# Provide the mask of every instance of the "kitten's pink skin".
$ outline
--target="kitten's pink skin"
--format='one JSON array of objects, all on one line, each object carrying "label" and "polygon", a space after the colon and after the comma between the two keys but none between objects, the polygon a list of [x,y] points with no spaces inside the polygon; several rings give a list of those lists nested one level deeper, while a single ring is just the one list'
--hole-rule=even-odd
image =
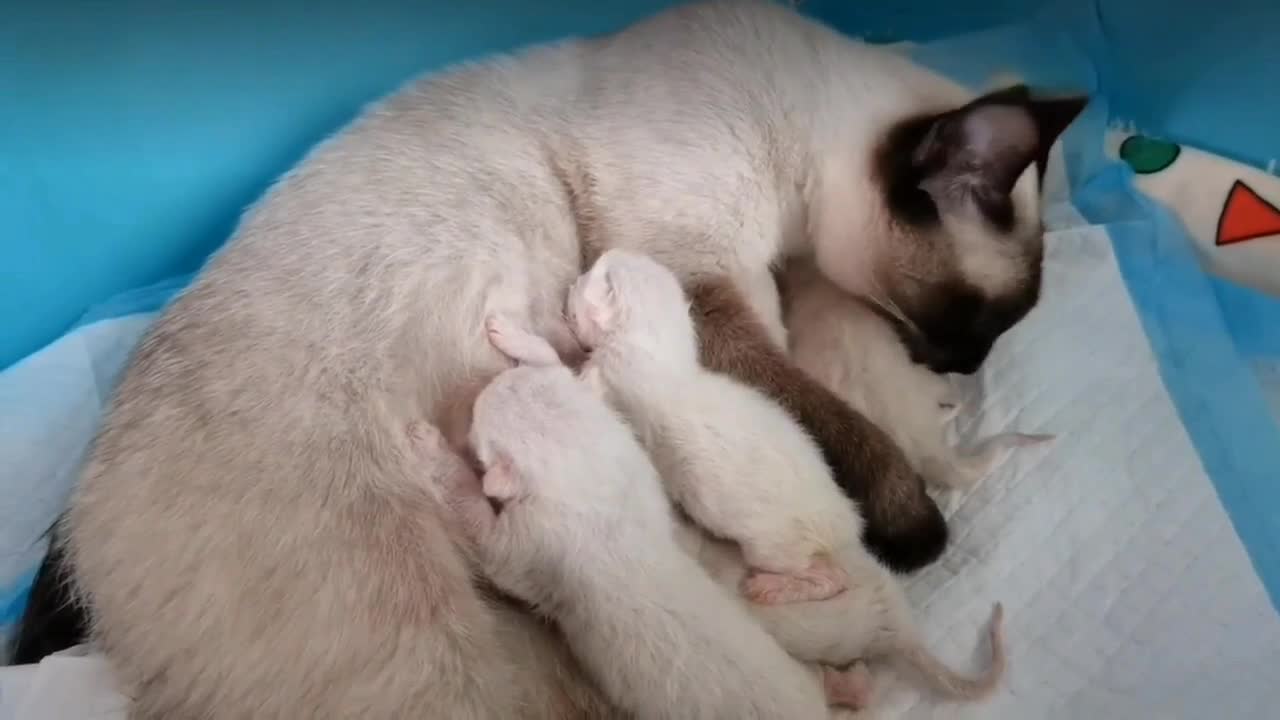
[{"label": "kitten's pink skin", "polygon": [[873,692],[872,677],[865,663],[858,661],[847,669],[841,670],[823,666],[822,671],[822,684],[829,705],[846,707],[855,711],[863,709],[871,705]]},{"label": "kitten's pink skin", "polygon": [[743,579],[741,589],[744,597],[753,602],[761,604],[782,604],[794,602],[807,602],[827,600],[845,591],[848,586],[848,576],[845,570],[826,556],[818,555],[813,558],[807,569],[793,573],[778,573],[755,569]]},{"label": "kitten's pink skin", "polygon": [[485,330],[490,343],[500,352],[516,363],[538,366],[558,365],[562,363],[561,356],[548,340],[522,328],[517,322],[504,315],[490,315],[485,322]]},{"label": "kitten's pink skin", "polygon": [[564,364],[570,367],[579,369],[579,377],[597,394],[603,397],[605,389],[599,374],[599,368],[587,362],[587,354],[567,325],[563,326],[564,335],[560,337],[560,344],[565,345],[563,350],[556,347],[555,337],[549,340],[522,328],[512,319],[503,315],[494,315],[486,318],[485,329],[491,344],[501,353],[517,364],[540,366]]}]

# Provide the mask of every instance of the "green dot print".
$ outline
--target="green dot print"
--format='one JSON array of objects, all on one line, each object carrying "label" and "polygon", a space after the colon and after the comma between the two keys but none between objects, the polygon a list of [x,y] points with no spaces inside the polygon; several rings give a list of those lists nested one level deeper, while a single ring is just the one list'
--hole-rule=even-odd
[{"label": "green dot print", "polygon": [[1125,139],[1119,149],[1120,158],[1129,164],[1136,174],[1150,174],[1162,171],[1171,165],[1178,157],[1181,149],[1178,144],[1141,135],[1134,135]]}]

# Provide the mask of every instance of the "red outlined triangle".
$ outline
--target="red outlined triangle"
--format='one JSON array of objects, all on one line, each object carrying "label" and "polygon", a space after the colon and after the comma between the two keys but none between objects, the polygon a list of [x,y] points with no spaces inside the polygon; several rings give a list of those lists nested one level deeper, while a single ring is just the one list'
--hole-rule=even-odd
[{"label": "red outlined triangle", "polygon": [[1280,234],[1280,209],[1260,196],[1241,180],[1236,180],[1229,191],[1218,221],[1215,245],[1224,246],[1262,237]]}]

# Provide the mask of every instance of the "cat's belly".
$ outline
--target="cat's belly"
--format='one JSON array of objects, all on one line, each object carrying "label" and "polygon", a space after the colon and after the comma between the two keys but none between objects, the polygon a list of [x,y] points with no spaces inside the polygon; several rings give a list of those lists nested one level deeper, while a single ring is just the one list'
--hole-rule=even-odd
[{"label": "cat's belly", "polygon": [[[462,282],[437,285],[440,311],[423,311],[419,327],[380,344],[345,341],[338,334],[329,348],[290,332],[288,323],[249,322],[252,338],[183,318],[200,296],[176,306],[137,352],[100,436],[68,517],[75,576],[97,619],[97,638],[138,702],[138,717],[188,717],[217,706],[215,717],[287,717],[304,710],[310,717],[511,717],[520,703],[558,718],[575,716],[558,703],[598,703],[574,669],[514,666],[502,617],[473,588],[456,533],[425,480],[431,475],[405,451],[405,422],[469,389],[465,378],[483,379],[505,365],[483,335],[482,318],[489,291]],[[358,339],[356,314],[338,314],[341,319]],[[559,291],[559,278],[541,278],[535,287]],[[365,694],[372,687],[388,688],[376,696]]]},{"label": "cat's belly", "polygon": [[574,671],[514,666],[500,617],[474,589],[452,527],[406,448],[405,425],[411,420],[432,417],[507,365],[485,337],[483,318],[494,301],[526,303],[537,323],[547,322],[578,270],[574,235],[548,240],[555,226],[543,224],[530,234],[467,233],[448,248],[426,228],[413,242],[356,225],[323,227],[295,220],[290,233],[312,238],[367,240],[346,268],[325,267],[322,258],[281,251],[288,239],[262,220],[263,233],[228,249],[158,323],[131,361],[68,516],[69,540],[76,578],[96,617],[98,639],[137,699],[139,717],[189,717],[217,708],[216,717],[460,717],[510,717],[519,702],[558,718],[557,698],[594,702]]},{"label": "cat's belly", "polygon": [[158,322],[130,362],[68,513],[67,537],[75,578],[95,617],[97,638],[135,701],[137,717],[489,718],[517,716],[520,706],[541,717],[574,717],[557,698],[590,704],[573,670],[550,666],[558,655],[529,668],[508,647],[514,631],[475,589],[455,532],[409,448],[404,428],[411,420],[434,419],[507,364],[484,336],[484,317],[493,303],[524,304],[537,327],[556,317],[581,261],[574,217],[540,143],[526,133],[473,121],[493,116],[486,100],[456,83],[417,91],[444,100],[435,104],[409,92],[317,150],[246,215],[236,236]]}]

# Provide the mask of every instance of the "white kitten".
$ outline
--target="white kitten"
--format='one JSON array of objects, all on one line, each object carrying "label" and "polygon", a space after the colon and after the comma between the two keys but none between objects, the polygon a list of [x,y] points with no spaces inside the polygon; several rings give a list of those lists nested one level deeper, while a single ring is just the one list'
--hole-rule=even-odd
[{"label": "white kitten", "polygon": [[1043,443],[1054,437],[1046,434],[1002,433],[984,439],[967,452],[956,449],[947,441],[945,425],[960,408],[949,379],[915,362],[888,320],[864,301],[843,292],[822,277],[811,261],[800,259],[789,262],[783,278],[790,346],[793,361],[877,424],[892,437],[925,480],[939,486],[970,487],[1007,458],[1015,449]]},{"label": "white kitten", "polygon": [[748,386],[703,368],[699,362],[696,334],[682,290],[674,275],[648,256],[613,249],[603,254],[571,289],[567,305],[570,323],[591,355],[582,372],[592,381],[600,383],[648,448],[674,502],[712,534],[738,542],[754,571],[741,590],[754,601],[770,603],[824,599],[845,589],[843,573],[829,561],[831,551],[860,537],[861,523],[853,505],[837,488],[817,446],[775,402]]},{"label": "white kitten", "polygon": [[[859,545],[849,544],[836,552],[836,560],[849,575],[849,590],[825,601],[788,605],[746,605],[751,613],[793,657],[809,662],[841,666],[859,660],[886,659],[921,678],[931,690],[949,699],[978,700],[988,696],[999,684],[1007,665],[1002,631],[1003,611],[1001,604],[995,604],[989,630],[992,657],[989,666],[976,677],[965,676],[948,667],[925,646],[916,629],[907,600],[897,580]],[[697,560],[725,588],[737,586],[748,571],[740,551],[731,544],[710,538],[692,523],[680,523],[678,538],[682,548]],[[864,697],[871,694],[866,687]]]},{"label": "white kitten", "polygon": [[825,718],[828,713],[820,676],[787,655],[767,633],[676,544],[674,518],[653,466],[622,420],[565,366],[517,367],[499,375],[477,398],[470,441],[485,470],[479,488],[453,483],[454,502],[476,542],[486,573],[498,587],[527,602],[558,622],[575,654],[613,701],[640,718]]}]

